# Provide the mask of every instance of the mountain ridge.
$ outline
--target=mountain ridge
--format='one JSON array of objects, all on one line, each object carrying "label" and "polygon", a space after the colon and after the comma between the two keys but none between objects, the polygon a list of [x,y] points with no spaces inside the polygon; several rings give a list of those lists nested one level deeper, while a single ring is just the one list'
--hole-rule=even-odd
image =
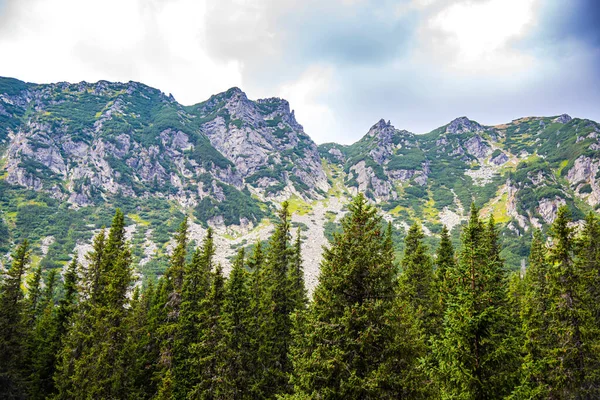
[{"label": "mountain ridge", "polygon": [[[0,78],[0,133],[2,205],[0,222],[11,229],[10,241],[25,235],[32,214],[47,214],[48,222],[60,215],[71,224],[59,229],[45,225],[50,233],[33,228],[34,240],[74,233],[71,240],[49,244],[49,253],[38,255],[52,265],[60,265],[76,244],[87,239],[92,225],[96,230],[110,207],[125,207],[133,226],[139,234],[131,239],[145,242],[160,256],[169,252],[163,229],[168,231],[183,214],[194,216],[200,234],[207,225],[218,229],[223,236],[222,246],[238,247],[264,236],[270,217],[281,201],[289,199],[297,215],[295,224],[316,240],[307,244],[317,265],[321,248],[343,214],[343,200],[362,191],[395,226],[399,244],[409,223],[420,221],[433,242],[443,223],[452,229],[464,221],[466,211],[472,202],[499,222],[508,243],[504,254],[514,268],[526,256],[531,229],[548,227],[560,204],[568,204],[577,219],[600,206],[600,147],[598,122],[567,116],[523,117],[504,124],[484,125],[463,115],[423,135],[396,128],[389,120],[379,119],[360,139],[349,145],[333,143],[316,144],[296,119],[288,101],[276,97],[252,100],[237,86],[190,106],[180,105],[172,96],[138,82],[29,84],[12,78]],[[154,259],[152,255],[139,255],[139,259]],[[72,221],[77,214],[83,223]]]}]

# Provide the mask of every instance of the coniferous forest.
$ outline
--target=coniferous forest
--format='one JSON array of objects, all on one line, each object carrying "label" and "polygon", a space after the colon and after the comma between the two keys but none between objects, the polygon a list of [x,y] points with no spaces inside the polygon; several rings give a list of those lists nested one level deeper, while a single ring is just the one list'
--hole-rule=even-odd
[{"label": "coniferous forest", "polygon": [[463,226],[460,246],[454,249],[447,229],[443,228],[438,249],[425,246],[423,229],[416,223],[408,230],[403,257],[395,261],[391,228],[361,194],[350,203],[341,228],[324,252],[319,283],[310,299],[303,283],[302,236],[292,231],[287,202],[279,210],[276,226],[266,246],[258,242],[250,252],[239,251],[226,278],[217,262],[211,230],[197,248],[190,252],[186,219],[177,231],[168,269],[159,280],[140,283],[132,264],[132,248],[125,238],[124,215],[117,209],[111,225],[94,238],[92,251],[82,260],[73,259],[61,274],[31,266],[29,245],[26,239],[13,249],[9,268],[0,281],[0,399],[512,399],[598,399],[600,395],[600,220],[591,212],[580,229],[574,228],[567,207],[561,207],[547,237],[535,231],[527,270],[510,274],[501,257],[501,239],[493,219],[482,220],[473,205],[467,225]]}]

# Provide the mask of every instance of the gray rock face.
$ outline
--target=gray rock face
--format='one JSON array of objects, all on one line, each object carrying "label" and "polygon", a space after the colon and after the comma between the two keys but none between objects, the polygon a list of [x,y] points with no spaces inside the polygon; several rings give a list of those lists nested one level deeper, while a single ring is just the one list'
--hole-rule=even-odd
[{"label": "gray rock face", "polygon": [[[269,168],[279,171],[271,179],[270,187],[282,180],[285,187],[304,197],[315,198],[329,188],[316,145],[303,131],[287,101],[275,98],[252,101],[237,87],[196,106],[185,108],[159,91],[134,82],[124,84],[101,81],[97,83],[38,85],[15,96],[3,95],[1,105],[7,102],[35,110],[28,121],[10,133],[6,156],[7,182],[36,190],[44,190],[77,206],[93,205],[99,197],[119,193],[129,196],[162,196],[167,187],[170,196],[186,206],[193,206],[205,195],[224,202],[226,197],[219,185],[205,185],[205,181],[219,181],[242,190],[246,185],[259,195],[267,188],[248,178]],[[69,107],[54,108],[70,101]],[[58,89],[62,95],[58,100],[55,93]],[[155,110],[144,115],[145,109]]]},{"label": "gray rock face", "polygon": [[484,158],[488,156],[491,152],[491,148],[485,143],[481,136],[475,135],[464,143],[467,152],[472,155],[478,158]]},{"label": "gray rock face", "polygon": [[563,114],[558,117],[552,120],[552,122],[558,123],[565,124],[571,121],[572,119],[572,117],[567,114]]},{"label": "gray rock face", "polygon": [[[227,92],[228,96],[223,107],[220,102],[215,103],[215,108],[206,107],[204,112],[221,114],[224,107],[227,111],[229,118],[218,116],[213,120],[202,125],[201,130],[209,139],[212,145],[234,164],[241,178],[245,179],[266,168],[280,169],[287,165],[293,166],[287,168],[288,176],[281,175],[278,177],[294,188],[291,176],[294,176],[310,189],[303,193],[296,193],[302,196],[317,196],[317,190],[326,191],[329,187],[321,162],[316,144],[305,134],[301,125],[296,121],[287,101],[275,98],[259,100],[255,102],[248,99],[245,94],[235,87]],[[263,186],[253,187],[262,192]]]},{"label": "gray rock face", "polygon": [[446,133],[453,134],[458,134],[468,132],[478,132],[483,131],[483,127],[481,125],[474,121],[469,120],[467,117],[461,117],[453,120],[446,128]]},{"label": "gray rock face", "polygon": [[500,154],[490,160],[490,162],[498,166],[499,166],[505,163],[509,160],[508,156],[504,153],[500,153]]}]

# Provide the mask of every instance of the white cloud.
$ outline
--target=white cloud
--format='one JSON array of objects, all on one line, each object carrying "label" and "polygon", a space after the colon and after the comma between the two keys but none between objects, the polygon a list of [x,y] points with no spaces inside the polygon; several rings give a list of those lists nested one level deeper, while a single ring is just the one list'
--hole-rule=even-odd
[{"label": "white cloud", "polygon": [[217,60],[208,54],[204,31],[205,5],[203,1],[189,0],[155,1],[133,0],[107,0],[100,2],[73,0],[36,0],[28,2],[9,4],[3,17],[6,23],[0,31],[0,53],[5,61],[0,64],[0,74],[34,82],[116,80],[121,81],[136,80],[172,93],[180,101],[188,104],[204,100],[210,95],[241,83],[242,77],[240,64],[234,60]]},{"label": "white cloud", "polygon": [[335,117],[333,112],[330,108],[323,100],[324,95],[330,95],[335,96],[334,77],[334,69],[330,66],[323,66],[318,65],[308,68],[298,80],[282,85],[279,91],[279,96],[288,100],[291,108],[296,110],[296,118],[304,127],[306,133],[310,135],[315,142],[320,143],[328,141],[336,141],[342,143],[351,142],[350,138],[344,136],[340,130],[340,126]]},{"label": "white cloud", "polygon": [[438,11],[424,22],[420,30],[422,48],[436,61],[442,61],[459,72],[495,74],[508,74],[531,67],[535,61],[533,57],[511,47],[515,41],[522,38],[535,24],[535,18],[538,5],[538,0],[487,0],[483,1],[464,0],[454,2]]}]

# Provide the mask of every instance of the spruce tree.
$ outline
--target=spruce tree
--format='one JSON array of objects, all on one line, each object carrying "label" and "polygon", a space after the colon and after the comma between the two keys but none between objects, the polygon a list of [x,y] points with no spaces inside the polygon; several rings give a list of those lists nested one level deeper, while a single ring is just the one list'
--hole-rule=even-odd
[{"label": "spruce tree", "polygon": [[455,265],[454,250],[447,227],[444,224],[440,236],[440,243],[436,251],[435,264],[435,279],[439,294],[439,301],[441,306],[443,307],[444,296],[450,288],[448,287],[447,276],[447,271],[453,269]]},{"label": "spruce tree", "polygon": [[290,244],[290,217],[288,209],[288,203],[284,202],[278,213],[278,218],[274,232],[270,239],[266,259],[261,271],[262,286],[260,304],[260,339],[257,357],[258,361],[260,381],[259,386],[261,394],[264,398],[272,398],[276,395],[289,392],[288,375],[291,371],[291,364],[288,358],[288,353],[291,340],[291,322],[290,315],[295,305],[294,300],[289,297],[289,275],[290,265],[293,259]]},{"label": "spruce tree", "polygon": [[296,239],[293,246],[292,252],[291,263],[288,274],[289,286],[288,295],[291,301],[291,305],[290,306],[292,310],[301,310],[305,308],[308,302],[307,292],[305,286],[302,254],[301,256],[302,246],[301,230],[298,227]]},{"label": "spruce tree", "polygon": [[29,261],[29,243],[25,239],[16,249],[12,255],[12,263],[0,285],[0,361],[0,398],[11,399],[24,398],[26,391],[24,384],[26,370],[23,361],[26,354],[26,345],[25,340],[27,332],[24,295],[21,286]]},{"label": "spruce tree", "polygon": [[569,226],[570,218],[568,208],[564,206],[559,209],[551,230],[553,242],[549,252],[550,270],[548,276],[548,286],[551,302],[548,312],[548,332],[553,339],[548,352],[549,369],[547,374],[549,398],[586,398],[591,396],[596,389],[596,382],[593,382],[593,374],[587,374],[596,365],[597,351],[593,349],[595,329],[588,304],[585,280],[583,273],[584,269],[579,266],[575,258],[576,245],[573,228]]},{"label": "spruce tree", "polygon": [[405,239],[405,245],[404,256],[402,262],[402,273],[399,279],[399,294],[400,300],[405,306],[409,308],[419,322],[424,335],[428,337],[437,331],[440,319],[440,310],[435,291],[433,264],[428,252],[427,248],[423,242],[424,236],[423,232],[419,224],[415,223],[409,228],[408,233]]},{"label": "spruce tree", "polygon": [[91,290],[80,310],[76,324],[72,326],[67,340],[61,352],[62,362],[55,378],[59,392],[57,398],[126,398],[125,377],[126,364],[123,350],[126,336],[126,328],[124,322],[127,316],[127,293],[132,280],[130,267],[131,255],[125,239],[124,218],[123,213],[117,209],[107,239],[103,238],[103,231],[94,243],[94,249],[89,258],[92,262],[88,285]]},{"label": "spruce tree", "polygon": [[323,398],[376,399],[405,397],[411,388],[403,385],[403,372],[407,372],[412,363],[407,363],[412,337],[406,337],[404,343],[397,340],[400,324],[398,311],[395,307],[395,268],[393,264],[393,250],[389,236],[385,234],[381,219],[360,193],[349,206],[349,212],[342,221],[343,232],[335,234],[331,247],[325,248],[318,285],[314,293],[313,301],[305,312],[298,313],[295,318],[294,343],[291,352],[294,368],[291,380],[294,386],[295,398]]},{"label": "spruce tree", "polygon": [[577,243],[577,265],[582,277],[582,295],[584,302],[584,317],[586,321],[584,328],[584,340],[587,340],[590,353],[586,361],[585,372],[585,389],[587,397],[600,397],[600,239],[600,221],[594,213],[591,212],[587,215],[583,229]]},{"label": "spruce tree", "polygon": [[212,229],[209,229],[201,247],[194,252],[191,262],[185,267],[180,310],[173,334],[172,373],[168,376],[169,382],[163,382],[161,386],[168,384],[172,385],[171,391],[178,398],[185,397],[199,381],[199,371],[197,367],[197,361],[193,359],[193,349],[200,339],[200,326],[206,313],[204,301],[209,294],[212,280],[213,259],[215,251]]},{"label": "spruce tree", "polygon": [[126,383],[125,383],[127,398],[134,399],[147,399],[152,397],[156,391],[153,379],[158,360],[158,355],[151,318],[151,312],[155,295],[153,284],[151,280],[143,291],[139,287],[135,288],[130,305],[131,310],[126,321],[127,337],[124,347],[124,354],[128,367],[126,371]]},{"label": "spruce tree", "polygon": [[199,308],[198,329],[198,340],[190,345],[190,359],[198,378],[192,381],[195,385],[188,395],[189,399],[229,399],[229,388],[221,383],[225,375],[224,366],[227,353],[222,317],[222,309],[224,298],[224,279],[220,265],[217,265],[215,272],[213,273],[212,282],[208,296],[202,300]]},{"label": "spruce tree", "polygon": [[[187,234],[188,222],[186,216],[175,233],[175,245],[172,252],[169,265],[162,279],[164,283],[161,289],[166,297],[163,304],[164,308],[161,314],[162,318],[158,327],[158,335],[160,338],[161,351],[160,362],[161,366],[160,371],[161,376],[166,376],[166,371],[174,367],[174,348],[179,327],[179,319],[181,306],[185,272],[188,240]],[[169,379],[173,379],[173,373]]]},{"label": "spruce tree", "polygon": [[250,337],[248,329],[250,325],[250,303],[251,297],[248,282],[248,274],[244,267],[244,249],[242,248],[235,259],[228,279],[225,286],[225,296],[223,306],[223,322],[224,336],[227,352],[224,359],[223,371],[224,375],[221,381],[219,392],[227,395],[226,397],[232,399],[250,399],[250,381],[249,377],[253,359],[253,355],[249,346]]},{"label": "spruce tree", "polygon": [[548,277],[549,267],[547,261],[547,251],[541,231],[536,230],[532,239],[529,261],[529,265],[524,278],[524,293],[521,305],[521,319],[524,338],[523,348],[524,358],[522,366],[521,382],[516,391],[517,398],[548,399],[548,389],[546,378],[548,370],[547,349],[553,340],[548,331],[549,326],[548,311],[550,307],[550,302],[548,286]]},{"label": "spruce tree", "polygon": [[447,280],[450,288],[448,292],[442,332],[432,343],[432,362],[429,373],[439,386],[443,398],[459,398],[470,399],[497,398],[507,395],[511,392],[514,379],[515,361],[515,340],[509,336],[512,330],[507,302],[505,273],[499,253],[498,236],[492,218],[486,228],[479,218],[477,209],[472,204],[470,219],[462,234],[462,247],[458,263],[452,268],[447,270]]},{"label": "spruce tree", "polygon": [[41,314],[37,320],[31,336],[30,355],[30,364],[31,370],[30,383],[30,394],[32,399],[43,399],[54,393],[54,384],[52,379],[55,369],[56,357],[60,344],[60,339],[57,320],[57,314],[54,303],[54,292],[57,273],[56,268],[49,271],[46,281],[45,287],[40,299],[40,304]]},{"label": "spruce tree", "polygon": [[254,398],[260,397],[261,393],[262,369],[258,359],[258,352],[262,342],[261,328],[262,324],[263,316],[261,312],[261,300],[263,295],[262,274],[264,259],[264,254],[261,242],[257,241],[253,249],[252,255],[248,258],[247,263],[248,268],[251,273],[249,279],[250,303],[250,317],[248,321],[248,334],[249,338],[248,347],[249,354],[251,354],[251,364],[248,373],[249,389]]}]

